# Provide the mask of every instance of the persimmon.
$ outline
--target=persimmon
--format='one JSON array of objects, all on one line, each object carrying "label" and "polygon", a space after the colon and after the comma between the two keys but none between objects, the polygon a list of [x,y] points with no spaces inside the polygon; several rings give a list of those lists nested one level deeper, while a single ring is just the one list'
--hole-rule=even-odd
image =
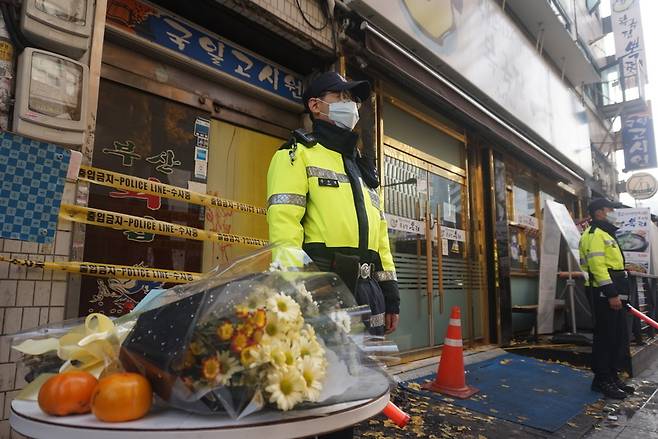
[{"label": "persimmon", "polygon": [[150,382],[142,375],[124,372],[111,374],[99,380],[91,399],[91,408],[93,413],[99,420],[107,422],[124,422],[138,419],[146,415],[150,409],[152,402],[152,388]]},{"label": "persimmon", "polygon": [[91,409],[90,403],[93,392],[98,382],[96,378],[88,372],[78,371],[71,371],[58,374],[48,379],[39,390],[38,399],[39,408],[49,415],[62,416],[89,413]]}]

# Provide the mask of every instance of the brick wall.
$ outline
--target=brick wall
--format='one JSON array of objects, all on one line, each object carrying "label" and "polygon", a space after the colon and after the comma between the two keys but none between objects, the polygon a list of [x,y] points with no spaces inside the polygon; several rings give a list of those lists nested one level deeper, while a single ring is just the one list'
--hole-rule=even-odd
[{"label": "brick wall", "polygon": [[[297,0],[219,0],[220,2],[255,21],[279,33],[300,33],[311,39],[315,44],[326,50],[332,51],[334,45],[331,21],[320,31],[314,29],[306,23],[297,4]],[[326,0],[298,0],[306,19],[316,27],[323,27],[326,21],[320,5]],[[272,27],[272,21],[268,17],[274,16],[283,26]],[[287,27],[287,30],[282,27]]]},{"label": "brick wall", "polygon": [[[10,349],[9,335],[45,324],[63,320],[68,286],[68,274],[64,272],[51,271],[21,267],[0,261],[0,413],[3,417],[0,421],[0,439],[21,438],[19,434],[10,430],[9,422],[10,402],[25,384],[24,378],[25,372],[16,362],[21,358],[18,353]],[[50,244],[41,244],[11,240],[0,240],[0,252],[1,256],[42,261],[68,261],[71,248],[71,223],[67,221],[60,221],[54,242]],[[66,183],[63,202],[74,205],[74,183]]]}]

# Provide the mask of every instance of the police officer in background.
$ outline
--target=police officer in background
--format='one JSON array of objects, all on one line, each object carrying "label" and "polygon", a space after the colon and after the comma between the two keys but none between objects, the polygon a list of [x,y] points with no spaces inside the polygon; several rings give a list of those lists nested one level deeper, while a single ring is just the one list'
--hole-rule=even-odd
[{"label": "police officer in background", "polygon": [[269,241],[303,249],[323,271],[336,272],[351,290],[360,305],[370,305],[371,317],[365,322],[372,335],[381,335],[395,331],[399,318],[399,294],[383,206],[378,190],[379,182],[373,159],[361,155],[357,148],[358,135],[353,130],[359,119],[359,105],[370,97],[370,84],[366,81],[348,81],[336,72],[327,72],[318,76],[307,88],[303,97],[305,106],[313,121],[313,133],[294,132],[291,140],[275,153],[270,164],[267,180]]},{"label": "police officer in background", "polygon": [[634,388],[623,383],[618,376],[618,372],[622,369],[626,360],[629,356],[629,341],[626,314],[623,303],[628,301],[630,289],[628,274],[625,270],[625,260],[615,235],[617,228],[614,224],[616,217],[614,210],[619,204],[600,198],[591,201],[588,207],[588,211],[592,219],[591,225],[584,231],[580,241],[580,268],[589,275],[586,284],[592,296],[594,316],[594,336],[592,354],[592,369],[595,375],[591,387],[593,391],[599,392],[610,398],[621,399],[634,392]]}]

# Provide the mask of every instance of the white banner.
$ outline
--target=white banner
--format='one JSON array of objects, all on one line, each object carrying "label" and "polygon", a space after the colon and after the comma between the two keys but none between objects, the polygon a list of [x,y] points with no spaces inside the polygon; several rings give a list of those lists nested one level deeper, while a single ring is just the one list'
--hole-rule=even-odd
[{"label": "white banner", "polygon": [[[611,2],[612,10],[611,21],[615,42],[616,56],[620,63],[620,70],[623,77],[632,80],[626,82],[626,89],[637,87],[641,89],[646,81],[645,75],[646,69],[645,50],[641,20],[640,5],[640,0],[614,0]],[[635,83],[639,79],[643,84]]]},{"label": "white banner", "polygon": [[[402,217],[390,214],[385,214],[389,229],[408,233],[412,233],[425,236],[425,222]],[[442,226],[441,229],[441,239],[462,242],[466,242],[466,230],[458,229]],[[437,239],[437,230],[436,225],[434,225],[432,235],[435,240]]]},{"label": "white banner", "polygon": [[526,227],[531,229],[538,230],[539,228],[539,220],[533,216],[525,214],[516,214],[515,217],[515,221],[518,225]]},{"label": "white banner", "polygon": [[572,257],[572,267],[573,271],[579,271],[579,243],[581,234],[565,206],[555,202],[547,200],[545,204],[542,233],[539,286],[538,309],[537,322],[539,334],[554,333],[554,315],[556,295],[558,263],[560,254],[561,238],[565,239],[569,252]]},{"label": "white banner", "polygon": [[385,214],[386,220],[387,220],[388,228],[394,230],[403,232],[419,234],[425,236],[425,223],[422,221],[415,220],[402,217],[390,214]]}]

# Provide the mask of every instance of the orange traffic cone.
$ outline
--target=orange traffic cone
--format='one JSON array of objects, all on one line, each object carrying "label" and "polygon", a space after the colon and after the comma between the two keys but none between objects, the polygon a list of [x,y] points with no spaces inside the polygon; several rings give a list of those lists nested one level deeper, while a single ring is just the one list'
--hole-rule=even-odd
[{"label": "orange traffic cone", "polygon": [[463,355],[463,346],[461,332],[460,308],[456,306],[452,308],[451,315],[442,353],[436,377],[434,382],[425,384],[422,387],[429,390],[456,397],[462,399],[468,398],[480,390],[466,385],[465,378]]}]

